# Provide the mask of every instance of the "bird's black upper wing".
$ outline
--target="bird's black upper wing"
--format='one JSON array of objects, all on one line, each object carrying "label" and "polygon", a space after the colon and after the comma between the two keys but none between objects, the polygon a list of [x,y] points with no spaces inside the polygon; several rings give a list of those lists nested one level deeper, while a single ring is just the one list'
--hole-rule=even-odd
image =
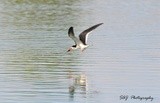
[{"label": "bird's black upper wing", "polygon": [[98,24],[97,24],[85,30],[79,35],[79,39],[80,39],[82,43],[86,45],[87,43],[88,34],[93,30],[97,28],[99,26],[103,24],[104,23],[100,23]]},{"label": "bird's black upper wing", "polygon": [[74,32],[73,27],[70,27],[68,31],[68,36],[72,39],[74,39],[72,40],[76,43],[74,44],[78,44],[78,43],[80,40],[76,37],[75,36]]}]

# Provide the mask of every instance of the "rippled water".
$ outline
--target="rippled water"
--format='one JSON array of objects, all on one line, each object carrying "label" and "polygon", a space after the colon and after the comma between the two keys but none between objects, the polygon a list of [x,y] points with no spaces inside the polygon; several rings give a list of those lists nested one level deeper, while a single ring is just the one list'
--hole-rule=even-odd
[{"label": "rippled water", "polygon": [[[130,97],[133,95],[137,96],[146,97],[150,96],[154,98],[152,103],[156,103],[160,101],[160,36],[160,19],[159,21],[160,4],[158,0],[149,1],[149,0],[134,1],[112,0],[88,0],[84,1],[80,0],[75,1],[71,0],[1,0],[0,3],[0,79],[0,101],[3,103],[51,103],[58,102],[98,103],[121,103],[126,100],[120,100],[120,95],[126,95]],[[65,52],[74,42],[68,37],[67,33],[70,26],[73,26],[77,35],[85,29],[102,21],[104,24],[96,29],[89,38],[90,47],[82,53],[78,50],[70,53]],[[149,100],[129,99],[125,102],[133,103],[152,102]]]}]

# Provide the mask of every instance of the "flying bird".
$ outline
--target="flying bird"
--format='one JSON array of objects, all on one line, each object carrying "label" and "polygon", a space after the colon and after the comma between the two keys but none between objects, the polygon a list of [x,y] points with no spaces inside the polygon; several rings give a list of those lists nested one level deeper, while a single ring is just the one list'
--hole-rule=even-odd
[{"label": "flying bird", "polygon": [[103,24],[104,23],[100,23],[98,24],[97,24],[85,30],[81,33],[80,32],[79,38],[75,36],[74,32],[73,27],[70,27],[68,31],[68,35],[75,43],[75,45],[71,46],[68,50],[67,52],[69,52],[73,50],[80,49],[82,51],[84,51],[89,45],[87,43],[88,35],[95,29],[99,26]]}]

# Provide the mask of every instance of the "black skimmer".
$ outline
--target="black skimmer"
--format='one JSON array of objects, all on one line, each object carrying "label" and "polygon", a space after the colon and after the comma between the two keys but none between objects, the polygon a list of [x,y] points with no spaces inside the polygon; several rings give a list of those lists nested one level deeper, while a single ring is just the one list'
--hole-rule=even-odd
[{"label": "black skimmer", "polygon": [[70,27],[68,31],[68,35],[72,40],[73,38],[73,40],[75,43],[75,45],[71,46],[68,50],[67,52],[74,50],[79,49],[82,51],[84,51],[89,45],[87,43],[88,36],[92,31],[93,30],[97,28],[99,26],[103,24],[104,23],[100,23],[98,24],[97,24],[85,30],[81,33],[80,32],[79,38],[76,37],[74,33],[73,27]]}]

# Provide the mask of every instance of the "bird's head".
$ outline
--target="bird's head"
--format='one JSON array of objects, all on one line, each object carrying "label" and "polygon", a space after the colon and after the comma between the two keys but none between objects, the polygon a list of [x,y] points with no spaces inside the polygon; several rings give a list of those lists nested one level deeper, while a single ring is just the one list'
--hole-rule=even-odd
[{"label": "bird's head", "polygon": [[69,52],[76,49],[76,45],[74,45],[70,47],[67,51],[68,52]]}]

